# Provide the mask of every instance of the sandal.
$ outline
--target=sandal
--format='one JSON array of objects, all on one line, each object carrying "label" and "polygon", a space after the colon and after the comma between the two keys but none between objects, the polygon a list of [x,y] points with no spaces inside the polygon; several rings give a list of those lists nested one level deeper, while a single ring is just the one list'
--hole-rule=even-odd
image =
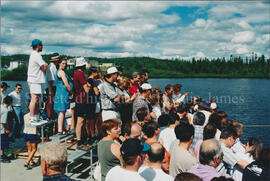
[{"label": "sandal", "polygon": [[28,168],[26,169],[28,170],[32,169],[32,166],[28,163],[26,162],[24,165],[24,167]]},{"label": "sandal", "polygon": [[40,165],[39,162],[36,162],[32,161],[31,160],[30,165],[32,168]]}]

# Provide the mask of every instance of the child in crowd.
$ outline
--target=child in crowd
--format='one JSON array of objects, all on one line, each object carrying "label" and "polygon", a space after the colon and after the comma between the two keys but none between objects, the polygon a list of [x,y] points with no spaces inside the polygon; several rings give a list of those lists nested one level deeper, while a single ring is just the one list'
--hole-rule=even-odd
[{"label": "child in crowd", "polygon": [[24,136],[26,143],[27,147],[28,157],[26,162],[24,165],[27,169],[28,170],[32,169],[34,166],[38,166],[39,164],[38,162],[34,162],[33,159],[34,156],[37,150],[37,143],[39,142],[38,139],[37,132],[37,128],[32,126],[31,127],[30,120],[30,113],[28,113],[24,115]]}]

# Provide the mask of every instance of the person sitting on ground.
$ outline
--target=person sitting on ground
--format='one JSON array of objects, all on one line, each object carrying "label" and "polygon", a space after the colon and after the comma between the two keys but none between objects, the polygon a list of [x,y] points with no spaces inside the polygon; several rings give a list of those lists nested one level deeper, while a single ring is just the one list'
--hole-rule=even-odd
[{"label": "person sitting on ground", "polygon": [[68,155],[67,150],[64,146],[59,143],[54,142],[50,142],[43,145],[45,146],[40,149],[41,161],[41,170],[43,177],[43,181],[61,180],[70,181],[75,181],[75,180],[70,178],[64,174],[67,164],[67,159]]},{"label": "person sitting on ground", "polygon": [[234,128],[233,127],[229,127],[227,128],[222,130],[220,137],[220,141],[222,150],[224,155],[221,163],[217,168],[218,172],[222,173],[226,173],[230,175],[232,175],[233,169],[233,167],[237,165],[238,166],[243,169],[249,164],[244,160],[238,157],[237,156],[232,150],[231,148],[235,142],[237,135]]},{"label": "person sitting on ground", "polygon": [[201,178],[194,174],[186,172],[182,172],[184,173],[180,173],[175,177],[174,181],[203,181]]},{"label": "person sitting on ground", "polygon": [[193,167],[197,165],[197,160],[194,155],[192,149],[190,149],[190,146],[193,140],[194,134],[194,127],[191,125],[187,123],[181,123],[175,127],[175,133],[177,138],[180,142],[179,145],[175,146],[172,151],[171,153],[170,170],[170,175],[174,177],[179,173],[185,172],[189,170]]},{"label": "person sitting on ground", "polygon": [[149,150],[148,153],[148,160],[147,166],[143,167],[142,169],[142,166],[139,170],[140,175],[147,180],[156,181],[173,181],[173,177],[165,173],[162,169],[162,162],[165,156],[165,149],[161,144],[157,143],[153,143],[151,146],[150,152]]},{"label": "person sitting on ground", "polygon": [[[158,123],[154,121],[149,121],[144,125],[142,129],[144,134],[147,138],[146,137],[145,143],[151,145],[155,143],[159,143],[157,137],[159,136],[160,130]],[[170,154],[165,148],[165,157],[162,162],[162,168],[165,173],[169,173],[170,159]]]},{"label": "person sitting on ground", "polygon": [[138,109],[136,113],[136,116],[138,120],[138,123],[142,126],[146,123],[151,120],[151,119],[148,109],[145,107],[141,107],[143,108]]},{"label": "person sitting on ground", "polygon": [[104,181],[107,174],[110,169],[117,165],[120,165],[120,144],[116,142],[116,138],[117,140],[119,138],[121,123],[119,120],[115,119],[110,119],[103,122],[102,123],[101,128],[103,137],[97,146],[98,158],[101,168],[101,177],[102,181]]},{"label": "person sitting on ground", "polygon": [[204,128],[203,131],[203,140],[198,140],[195,146],[195,148],[194,152],[197,159],[199,162],[199,154],[201,143],[205,140],[215,138],[216,132],[217,130],[215,125],[209,122]]},{"label": "person sitting on ground", "polygon": [[256,160],[249,164],[245,169],[243,173],[243,177],[242,181],[269,181],[270,179],[270,147],[264,147],[260,153],[259,154]]},{"label": "person sitting on ground", "polygon": [[37,128],[32,126],[31,127],[30,120],[30,113],[28,113],[24,115],[24,136],[27,148],[28,156],[26,163],[24,165],[27,169],[28,170],[32,169],[33,166],[38,166],[39,163],[33,161],[34,156],[37,150],[37,145],[39,141],[39,139],[37,135]]},{"label": "person sitting on ground", "polygon": [[159,138],[158,139],[163,146],[164,146],[166,150],[169,150],[172,143],[176,138],[174,130],[175,125],[175,120],[170,116],[166,114],[162,114],[158,119],[158,123],[160,126],[161,127],[160,130]]},{"label": "person sitting on ground", "polygon": [[141,87],[140,91],[140,95],[136,97],[136,98],[133,103],[133,120],[137,121],[138,119],[136,115],[137,112],[140,108],[145,107],[148,111],[148,113],[150,109],[149,106],[149,101],[147,99],[150,97],[151,93],[152,86],[150,84],[146,83],[144,83]]},{"label": "person sitting on ground", "polygon": [[[252,137],[250,138],[249,138],[247,143],[245,147],[245,153],[239,152],[241,151],[236,152],[237,157],[238,157],[248,162],[249,164],[255,160],[257,160],[261,151],[263,147],[261,141],[253,137]],[[243,169],[242,169],[237,166],[235,166],[233,172],[233,177],[235,181],[242,181],[242,179]]]},{"label": "person sitting on ground", "polygon": [[6,96],[3,100],[3,101],[1,105],[0,114],[1,120],[0,118],[0,123],[1,141],[1,148],[0,152],[1,158],[1,163],[10,163],[10,160],[6,157],[5,152],[8,149],[9,145],[8,134],[10,133],[10,129],[8,129],[8,108],[12,103],[12,98],[10,96]]},{"label": "person sitting on ground", "polygon": [[193,124],[195,132],[194,134],[194,138],[192,143],[190,147],[194,150],[195,148],[195,146],[197,142],[198,141],[203,139],[203,131],[204,127],[203,127],[205,120],[205,115],[201,112],[196,112],[193,117]]},{"label": "person sitting on ground", "polygon": [[200,162],[197,167],[190,170],[188,171],[200,177],[204,181],[211,181],[211,179],[215,177],[224,176],[228,178],[231,178],[231,176],[217,172],[216,168],[220,163],[222,159],[222,152],[220,144],[217,140],[212,138],[212,139],[205,140],[201,145],[199,156],[199,160]]},{"label": "person sitting on ground", "polygon": [[122,166],[116,166],[111,169],[108,173],[106,177],[105,181],[145,181],[145,179],[139,175],[138,171],[144,160],[143,155],[142,153],[148,151],[150,148],[150,146],[141,142],[141,141],[135,138],[130,138],[126,140],[125,140],[120,149],[121,153],[121,157],[123,162]]}]

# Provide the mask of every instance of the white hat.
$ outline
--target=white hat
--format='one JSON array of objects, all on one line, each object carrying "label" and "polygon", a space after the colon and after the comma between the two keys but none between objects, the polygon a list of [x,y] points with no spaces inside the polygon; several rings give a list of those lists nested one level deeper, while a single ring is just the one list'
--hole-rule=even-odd
[{"label": "white hat", "polygon": [[143,90],[147,90],[152,89],[152,88],[151,84],[147,83],[143,83],[141,86],[141,87]]},{"label": "white hat", "polygon": [[217,108],[217,104],[214,102],[212,103],[211,103],[210,107],[212,110]]},{"label": "white hat", "polygon": [[107,74],[119,73],[118,72],[118,71],[116,67],[109,67],[111,68],[107,69]]},{"label": "white hat", "polygon": [[75,67],[79,67],[85,65],[87,65],[87,63],[85,59],[83,58],[85,57],[78,57],[80,58],[76,58],[76,63]]}]

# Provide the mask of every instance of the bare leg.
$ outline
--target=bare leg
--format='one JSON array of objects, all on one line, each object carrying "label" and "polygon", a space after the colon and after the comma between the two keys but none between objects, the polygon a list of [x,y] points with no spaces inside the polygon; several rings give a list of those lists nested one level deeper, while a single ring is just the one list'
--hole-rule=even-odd
[{"label": "bare leg", "polygon": [[75,129],[75,108],[71,108],[72,117],[71,122],[71,129]]},{"label": "bare leg", "polygon": [[63,131],[64,124],[65,114],[66,111],[60,111],[58,117],[58,133],[62,133]]},{"label": "bare leg", "polygon": [[102,122],[101,113],[96,113],[96,124],[97,134],[100,138],[101,134],[101,126]]},{"label": "bare leg", "polygon": [[30,157],[32,150],[31,144],[28,140],[26,143],[27,146],[28,158],[26,163],[29,163],[31,159]]},{"label": "bare leg", "polygon": [[89,137],[91,136],[90,125],[90,120],[86,120],[86,124],[85,125],[88,138]]},{"label": "bare leg", "polygon": [[95,126],[96,120],[94,119],[92,120],[90,120],[90,134],[92,138],[95,137]]},{"label": "bare leg", "polygon": [[76,131],[76,135],[77,141],[80,140],[81,140],[81,136],[82,128],[84,122],[84,118],[83,117],[79,117],[77,118]]},{"label": "bare leg", "polygon": [[34,115],[39,113],[39,106],[40,94],[31,94],[31,99],[29,107],[30,112],[30,116],[34,116]]},{"label": "bare leg", "polygon": [[27,163],[31,163],[29,162],[33,161],[33,158],[37,150],[37,144],[35,143],[31,143],[29,142],[31,149],[32,150],[28,158]]},{"label": "bare leg", "polygon": [[54,100],[54,96],[52,95],[48,95],[47,111],[47,114],[50,119],[53,113]]}]

